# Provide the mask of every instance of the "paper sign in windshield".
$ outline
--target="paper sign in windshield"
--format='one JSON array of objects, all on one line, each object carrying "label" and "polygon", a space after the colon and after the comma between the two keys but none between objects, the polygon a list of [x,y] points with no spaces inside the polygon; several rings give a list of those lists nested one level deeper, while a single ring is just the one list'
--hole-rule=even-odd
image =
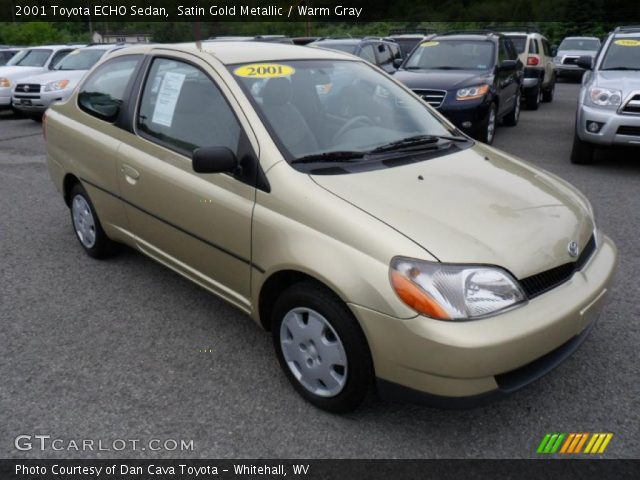
[{"label": "paper sign in windshield", "polygon": [[437,41],[427,41],[429,42],[425,42],[420,45],[422,47],[431,47],[439,45],[439,42]]},{"label": "paper sign in windshield", "polygon": [[175,111],[177,101],[181,91],[185,78],[185,74],[172,72],[166,72],[163,79],[156,101],[154,112],[151,121],[156,124],[162,125],[167,127],[171,127]]},{"label": "paper sign in windshield", "polygon": [[239,67],[234,70],[234,74],[241,77],[258,78],[273,78],[289,76],[295,73],[295,69],[291,66],[279,64],[250,64]]},{"label": "paper sign in windshield", "polygon": [[640,46],[640,40],[628,39],[619,39],[621,40],[617,40],[614,42],[616,45],[625,46],[630,47],[628,46],[635,47]]}]

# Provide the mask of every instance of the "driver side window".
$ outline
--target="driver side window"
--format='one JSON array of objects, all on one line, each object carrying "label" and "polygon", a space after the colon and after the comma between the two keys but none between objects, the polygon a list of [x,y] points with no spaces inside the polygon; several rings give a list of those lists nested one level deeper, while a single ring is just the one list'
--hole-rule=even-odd
[{"label": "driver side window", "polygon": [[144,136],[189,157],[195,149],[207,146],[227,147],[237,154],[241,130],[239,123],[219,88],[205,73],[195,66],[176,60],[165,58],[155,58],[146,81],[141,101],[137,123],[138,131]]}]

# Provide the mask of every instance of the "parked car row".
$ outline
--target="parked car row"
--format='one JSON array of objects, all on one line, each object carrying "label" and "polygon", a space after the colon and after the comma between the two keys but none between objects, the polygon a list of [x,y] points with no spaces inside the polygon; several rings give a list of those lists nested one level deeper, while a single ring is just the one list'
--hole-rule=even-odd
[{"label": "parked car row", "polygon": [[42,115],[53,102],[66,100],[85,73],[106,54],[127,46],[123,44],[98,44],[89,46],[79,45],[51,45],[20,49],[11,59],[6,66],[0,69],[0,108],[10,108],[20,114],[27,114],[35,120],[40,120]]}]

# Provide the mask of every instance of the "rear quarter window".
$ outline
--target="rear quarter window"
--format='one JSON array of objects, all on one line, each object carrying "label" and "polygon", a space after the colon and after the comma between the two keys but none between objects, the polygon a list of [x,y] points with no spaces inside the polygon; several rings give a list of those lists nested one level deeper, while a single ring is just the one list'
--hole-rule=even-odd
[{"label": "rear quarter window", "polygon": [[135,72],[142,59],[142,55],[126,55],[105,62],[92,73],[81,87],[78,97],[78,105],[85,112],[107,122],[114,122],[119,114],[128,88],[134,77]]}]

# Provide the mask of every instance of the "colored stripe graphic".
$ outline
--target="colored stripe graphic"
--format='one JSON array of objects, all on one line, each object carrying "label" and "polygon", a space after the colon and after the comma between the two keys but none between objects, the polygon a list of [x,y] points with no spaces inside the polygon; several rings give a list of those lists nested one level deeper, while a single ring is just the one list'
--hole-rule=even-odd
[{"label": "colored stripe graphic", "polygon": [[564,433],[547,433],[541,442],[537,449],[537,453],[544,454],[552,454],[556,453],[561,444],[562,440],[566,437]]},{"label": "colored stripe graphic", "polygon": [[613,433],[594,433],[589,442],[585,450],[585,453],[592,454],[599,454],[604,452],[610,441],[613,436]]},{"label": "colored stripe graphic", "polygon": [[[613,436],[613,433],[595,433],[591,434],[587,432],[573,433],[568,434],[556,432],[546,434],[540,443],[537,449],[537,454],[553,454],[557,453],[564,454],[578,454],[582,453],[589,454],[599,454],[604,453]],[[586,442],[586,448],[582,450]]]}]

